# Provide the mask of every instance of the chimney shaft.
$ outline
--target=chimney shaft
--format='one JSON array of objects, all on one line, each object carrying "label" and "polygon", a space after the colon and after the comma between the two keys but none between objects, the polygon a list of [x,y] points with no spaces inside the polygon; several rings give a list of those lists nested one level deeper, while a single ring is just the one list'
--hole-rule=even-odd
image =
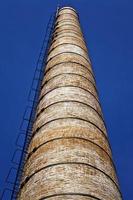
[{"label": "chimney shaft", "polygon": [[80,26],[77,13],[72,7],[64,7],[59,10],[56,19],[52,42],[49,51],[45,73],[40,94],[40,98],[36,113],[36,117],[33,128],[33,136],[30,143],[28,151],[29,153],[25,164],[20,191],[19,190],[18,200],[41,200],[45,199],[54,200],[121,200],[122,198],[120,192],[118,181],[116,175],[105,125],[98,97],[95,80],[88,55],[86,46]]}]

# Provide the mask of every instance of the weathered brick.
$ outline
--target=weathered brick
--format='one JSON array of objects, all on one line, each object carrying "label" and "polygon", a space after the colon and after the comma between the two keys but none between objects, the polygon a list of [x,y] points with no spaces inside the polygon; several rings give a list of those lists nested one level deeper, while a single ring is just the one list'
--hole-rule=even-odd
[{"label": "weathered brick", "polygon": [[120,200],[122,199],[114,165],[106,128],[99,100],[94,76],[87,50],[76,12],[72,7],[62,7],[59,11],[56,19],[52,42],[49,51],[44,77],[42,83],[38,106],[37,105],[36,116],[32,130],[33,134],[28,149],[28,153],[23,171],[20,190],[18,197],[19,200],[41,200],[45,199],[56,200]]}]

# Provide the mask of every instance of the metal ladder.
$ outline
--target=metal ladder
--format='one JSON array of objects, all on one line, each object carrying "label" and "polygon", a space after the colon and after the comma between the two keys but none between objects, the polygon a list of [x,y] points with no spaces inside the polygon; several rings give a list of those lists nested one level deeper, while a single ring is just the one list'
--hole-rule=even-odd
[{"label": "metal ladder", "polygon": [[14,153],[11,161],[13,166],[10,169],[5,181],[5,183],[7,186],[2,192],[0,199],[1,200],[6,200],[8,199],[13,200],[17,199],[18,193],[20,188],[22,173],[23,175],[23,169],[27,156],[27,152],[28,148],[32,135],[32,129],[35,117],[36,109],[37,108],[40,91],[42,80],[44,75],[44,71],[49,48],[51,42],[55,19],[57,15],[58,9],[56,13],[55,13],[51,16],[47,25],[45,34],[42,45],[37,62],[31,87],[28,98],[28,104],[25,110],[23,117],[22,122],[20,126],[20,131],[16,140],[16,147],[17,147]]}]

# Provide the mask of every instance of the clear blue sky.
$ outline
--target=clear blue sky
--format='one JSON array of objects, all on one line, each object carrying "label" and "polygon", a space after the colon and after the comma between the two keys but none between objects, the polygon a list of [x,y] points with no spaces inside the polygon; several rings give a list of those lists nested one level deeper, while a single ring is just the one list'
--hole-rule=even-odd
[{"label": "clear blue sky", "polygon": [[[74,6],[79,13],[81,23],[89,50],[96,78],[101,101],[106,122],[108,128],[108,132],[113,151],[113,157],[117,168],[122,192],[125,200],[132,200],[133,196],[133,141],[133,124],[132,120],[133,116],[133,21],[133,0],[72,0],[68,1],[62,0],[59,5],[67,5]],[[15,142],[25,107],[27,104],[27,98],[40,48],[45,30],[49,17],[56,7],[59,1],[53,0],[1,0],[0,3],[0,86],[0,129],[1,133],[0,142],[0,161],[1,165],[0,176],[0,189],[4,183],[4,179],[7,174],[11,164],[10,160],[15,148]]]}]

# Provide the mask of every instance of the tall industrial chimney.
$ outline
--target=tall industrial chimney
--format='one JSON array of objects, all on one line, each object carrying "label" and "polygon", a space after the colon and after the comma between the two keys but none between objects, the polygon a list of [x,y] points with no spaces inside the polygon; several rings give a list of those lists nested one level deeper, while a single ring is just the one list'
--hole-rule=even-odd
[{"label": "tall industrial chimney", "polygon": [[45,70],[45,74],[42,83],[38,106],[37,105],[36,118],[33,127],[33,135],[29,145],[28,156],[25,165],[18,198],[20,200],[42,200],[46,199],[53,200],[120,200],[122,199],[116,174],[104,121],[98,97],[95,80],[88,55],[86,46],[80,26],[77,13],[72,7],[64,7],[58,10],[56,19],[52,42],[49,51],[47,59],[47,64]]}]

